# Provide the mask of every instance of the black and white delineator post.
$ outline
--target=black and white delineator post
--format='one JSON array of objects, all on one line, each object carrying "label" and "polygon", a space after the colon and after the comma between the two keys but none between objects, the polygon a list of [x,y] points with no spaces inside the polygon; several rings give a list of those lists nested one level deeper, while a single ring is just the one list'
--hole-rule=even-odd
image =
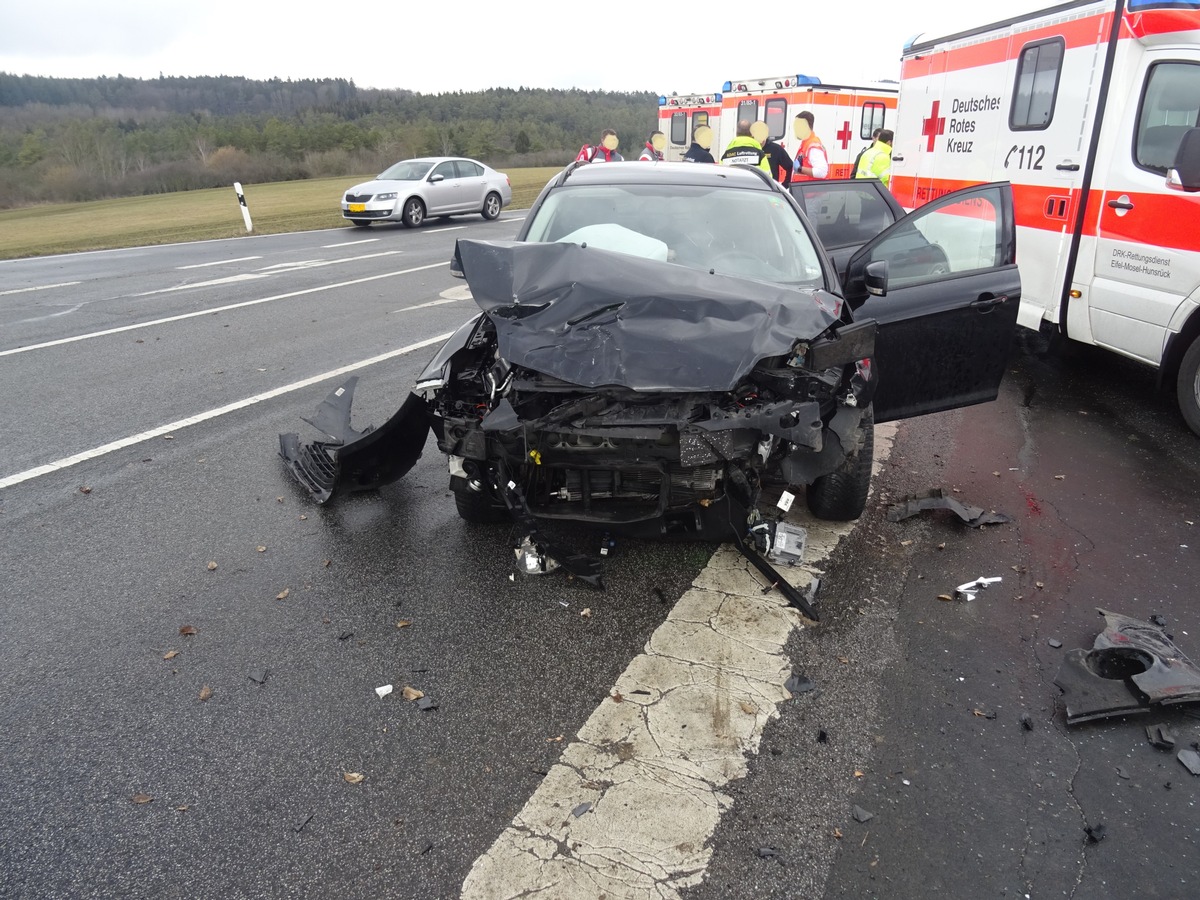
[{"label": "black and white delineator post", "polygon": [[233,186],[237,195],[247,232],[252,232],[252,221],[240,182],[235,182]]}]

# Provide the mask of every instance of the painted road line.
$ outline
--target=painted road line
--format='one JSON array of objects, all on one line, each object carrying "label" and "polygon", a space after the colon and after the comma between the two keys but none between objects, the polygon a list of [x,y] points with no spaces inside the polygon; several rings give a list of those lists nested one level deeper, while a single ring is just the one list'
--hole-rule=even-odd
[{"label": "painted road line", "polygon": [[131,295],[140,298],[206,287],[218,286],[264,278],[280,274],[287,274],[294,271],[310,269],[399,254],[404,251],[393,250],[333,260],[305,260],[274,264],[252,273],[241,273],[226,277],[207,281],[188,283]]},{"label": "painted road line", "polygon": [[425,234],[439,234],[451,231],[463,230],[468,226],[450,226],[433,229],[423,232]]},{"label": "painted road line", "polygon": [[320,249],[335,249],[345,247],[355,246],[367,243],[380,241],[380,238],[364,238],[331,245],[322,245]]},{"label": "painted road line", "polygon": [[310,377],[269,391],[182,419],[67,457],[0,479],[0,489],[5,488],[103,456],[121,449],[195,425],[248,407],[412,352],[421,348],[444,343],[453,333],[445,333],[392,351]]},{"label": "painted road line", "polygon": [[260,256],[250,256],[241,258],[214,261],[201,264],[196,264],[174,267],[178,270],[186,270],[202,268],[257,260],[263,258]]},{"label": "painted road line", "polygon": [[23,288],[0,291],[0,296],[5,296],[57,288],[73,286],[80,284],[82,282],[74,281],[72,282],[60,283]]},{"label": "painted road line", "polygon": [[448,265],[448,261],[395,271],[348,281],[295,291],[242,302],[148,321],[11,349],[0,351],[1,357],[59,346],[96,338],[219,313],[285,299],[312,294],[436,268]]},{"label": "painted road line", "polygon": [[[762,578],[734,548],[722,546],[613,686],[609,698],[596,709],[516,818],[471,869],[462,887],[462,900],[494,900],[524,896],[554,897],[558,900],[593,900],[598,896],[671,900],[683,889],[700,883],[713,852],[706,845],[732,801],[723,786],[747,773],[747,756],[757,753],[766,722],[779,716],[777,705],[791,697],[783,686],[791,669],[785,648],[790,635],[806,621],[775,592],[764,594]],[[801,510],[788,519],[809,529],[804,566],[780,570],[803,591],[856,523],[820,522]],[[895,426],[876,428],[877,461],[889,454]]]}]

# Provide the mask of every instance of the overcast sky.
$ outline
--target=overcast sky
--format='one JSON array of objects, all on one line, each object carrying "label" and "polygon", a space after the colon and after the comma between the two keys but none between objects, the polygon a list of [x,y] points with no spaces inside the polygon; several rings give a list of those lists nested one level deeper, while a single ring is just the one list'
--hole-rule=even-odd
[{"label": "overcast sky", "polygon": [[707,3],[689,0],[604,0],[600,3],[529,0],[515,2],[370,0],[318,4],[249,0],[0,0],[0,72],[60,77],[238,75],[256,79],[347,78],[361,87],[410,89],[424,93],[518,86],[686,93],[718,91],[725,80],[801,73],[819,76],[826,83],[857,83],[898,78],[901,48],[912,36],[976,25],[1051,4],[1045,0],[1001,0],[986,6],[955,0],[801,0],[787,5],[795,14],[784,19],[768,5]]}]

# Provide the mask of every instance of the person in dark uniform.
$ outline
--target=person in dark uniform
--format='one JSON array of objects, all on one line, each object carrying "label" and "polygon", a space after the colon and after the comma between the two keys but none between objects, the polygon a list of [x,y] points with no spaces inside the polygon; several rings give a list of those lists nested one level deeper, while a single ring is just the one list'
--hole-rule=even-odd
[{"label": "person in dark uniform", "polygon": [[687,152],[683,158],[683,162],[692,162],[715,163],[715,159],[710,151],[712,143],[712,128],[707,125],[700,125],[694,129],[692,142]]},{"label": "person in dark uniform", "polygon": [[762,121],[756,121],[751,126],[751,136],[760,143],[770,162],[772,176],[786,188],[790,185],[792,179],[793,161],[789,153],[779,144],[769,138],[769,129],[767,123]]}]

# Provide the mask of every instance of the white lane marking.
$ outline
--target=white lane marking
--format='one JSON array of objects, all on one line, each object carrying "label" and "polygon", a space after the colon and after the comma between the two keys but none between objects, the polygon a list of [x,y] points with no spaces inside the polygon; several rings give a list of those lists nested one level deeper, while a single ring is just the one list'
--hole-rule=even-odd
[{"label": "white lane marking", "polygon": [[75,281],[69,282],[37,286],[4,291],[0,291],[0,296],[4,296],[17,294],[51,289],[78,285],[82,282]]},{"label": "white lane marking", "polygon": [[465,229],[468,226],[450,226],[433,229],[423,232],[426,234],[438,234],[452,231]]},{"label": "white lane marking", "polygon": [[271,296],[148,321],[11,349],[0,351],[0,357],[18,354],[72,343],[90,339],[194,318],[261,304],[365,283],[381,279],[408,274],[448,265],[448,261],[440,263],[430,264],[378,275]]},{"label": "white lane marking", "polygon": [[43,475],[49,474],[148,440],[178,431],[184,428],[305,388],[414,351],[432,345],[443,343],[451,337],[453,333],[445,333],[392,351],[332,370],[259,394],[124,438],[0,479],[0,490]]},{"label": "white lane marking", "polygon": [[[713,851],[706,845],[732,801],[723,787],[748,773],[747,756],[757,753],[766,722],[779,716],[777,705],[790,697],[784,686],[791,665],[784,650],[794,628],[803,627],[804,618],[775,592],[764,594],[762,579],[731,545],[720,548],[615,684],[608,699],[596,709],[518,815],[484,855],[477,859],[462,886],[462,900],[497,900],[522,896],[552,896],[558,900],[594,900],[596,896],[677,900],[681,889],[701,883]],[[802,510],[788,516],[809,530],[805,565],[779,571],[802,590],[856,524],[819,522]],[[889,454],[895,426],[876,428],[877,461]]]},{"label": "white lane marking", "polygon": [[336,244],[326,245],[322,245],[320,249],[335,249],[344,247],[355,246],[362,244],[379,241],[381,238],[364,238],[360,239]]},{"label": "white lane marking", "polygon": [[399,254],[404,251],[392,250],[334,260],[303,260],[271,265],[252,273],[243,273],[212,280],[182,284],[132,295],[136,297],[145,297],[204,287],[216,286],[253,280],[304,269],[309,269]]},{"label": "white lane marking", "polygon": [[240,258],[214,261],[201,264],[196,264],[174,267],[178,270],[188,270],[235,263],[251,261],[261,259],[261,256],[249,256]]},{"label": "white lane marking", "polygon": [[391,312],[402,312],[415,310],[457,302],[457,298],[449,298],[445,299],[441,299],[394,310]]}]

